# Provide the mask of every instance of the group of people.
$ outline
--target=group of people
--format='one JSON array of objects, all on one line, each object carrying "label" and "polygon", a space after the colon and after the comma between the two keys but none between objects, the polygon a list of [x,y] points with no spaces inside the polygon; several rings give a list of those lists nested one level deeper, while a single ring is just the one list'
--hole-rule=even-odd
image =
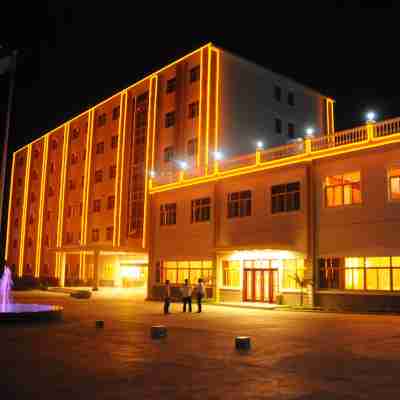
[{"label": "group of people", "polygon": [[[183,303],[183,312],[187,312],[186,311],[188,305],[188,311],[192,313],[192,287],[189,283],[189,279],[185,279],[184,284],[181,288],[182,299]],[[197,301],[197,305],[198,307],[197,312],[200,313],[202,312],[202,301],[206,293],[204,284],[203,279],[200,278],[195,288],[195,294]],[[164,314],[170,314],[169,310],[171,301],[171,290],[170,281],[166,280],[165,286],[164,299]]]}]

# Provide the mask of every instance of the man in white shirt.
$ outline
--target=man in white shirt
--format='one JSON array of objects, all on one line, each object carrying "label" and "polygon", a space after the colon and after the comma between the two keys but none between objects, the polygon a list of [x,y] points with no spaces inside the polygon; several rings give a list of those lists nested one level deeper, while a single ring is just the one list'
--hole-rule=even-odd
[{"label": "man in white shirt", "polygon": [[185,279],[185,282],[181,290],[183,302],[183,312],[186,312],[186,304],[188,304],[189,312],[192,312],[192,298],[191,300],[192,293],[192,289],[189,283],[188,279]]}]

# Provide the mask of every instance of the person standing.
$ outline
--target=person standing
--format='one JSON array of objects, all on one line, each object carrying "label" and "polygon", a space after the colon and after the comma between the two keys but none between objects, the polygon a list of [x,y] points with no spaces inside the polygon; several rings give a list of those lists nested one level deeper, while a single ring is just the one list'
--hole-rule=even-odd
[{"label": "person standing", "polygon": [[192,297],[191,299],[192,293],[192,289],[187,278],[185,281],[183,286],[181,289],[182,296],[183,302],[183,312],[186,312],[186,306],[188,303],[188,311],[191,312],[192,312]]},{"label": "person standing", "polygon": [[164,314],[170,314],[169,307],[170,307],[171,297],[171,290],[170,281],[168,280],[167,279],[165,283],[164,294]]},{"label": "person standing", "polygon": [[204,280],[200,278],[196,287],[196,293],[198,309],[197,312],[200,313],[202,312],[202,300],[205,296],[205,289],[203,281]]}]

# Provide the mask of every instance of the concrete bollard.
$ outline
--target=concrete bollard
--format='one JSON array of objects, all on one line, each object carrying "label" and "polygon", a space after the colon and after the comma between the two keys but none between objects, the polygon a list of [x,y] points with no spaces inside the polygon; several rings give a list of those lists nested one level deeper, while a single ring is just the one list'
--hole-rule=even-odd
[{"label": "concrete bollard", "polygon": [[104,321],[102,320],[96,320],[95,326],[97,327],[95,328],[104,328]]},{"label": "concrete bollard", "polygon": [[165,326],[161,325],[156,325],[158,326],[152,326],[151,329],[150,334],[151,332],[151,338],[156,339],[158,339],[163,338],[167,336],[167,329]]},{"label": "concrete bollard", "polygon": [[237,350],[249,350],[251,346],[251,342],[250,337],[246,336],[239,336],[235,338],[235,346]]}]

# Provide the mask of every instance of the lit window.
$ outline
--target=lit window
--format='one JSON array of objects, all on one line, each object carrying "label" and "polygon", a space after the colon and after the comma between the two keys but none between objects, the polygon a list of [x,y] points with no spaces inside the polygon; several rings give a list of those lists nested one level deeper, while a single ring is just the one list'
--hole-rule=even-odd
[{"label": "lit window", "polygon": [[173,111],[165,114],[165,128],[168,128],[175,125],[175,111]]},{"label": "lit window", "polygon": [[93,206],[93,212],[100,212],[101,210],[101,199],[96,199],[95,201],[94,199]]},{"label": "lit window", "polygon": [[240,289],[241,285],[241,261],[223,261],[222,264],[223,273],[222,274],[222,286],[232,288]]},{"label": "lit window", "polygon": [[112,118],[113,120],[117,120],[119,118],[120,114],[120,106],[116,106],[118,107],[114,107],[112,111]]},{"label": "lit window", "polygon": [[196,66],[190,69],[190,74],[189,79],[191,84],[192,83],[198,81],[200,78],[200,66]]},{"label": "lit window", "polygon": [[192,119],[198,117],[199,113],[199,101],[196,101],[189,104],[188,114],[188,118]]},{"label": "lit window", "polygon": [[197,151],[197,139],[189,139],[187,143],[187,155],[191,157],[196,155]]},{"label": "lit window", "polygon": [[295,211],[300,209],[300,182],[294,182],[286,184],[276,185],[271,187],[271,213],[275,213]]},{"label": "lit window", "polygon": [[209,198],[199,198],[201,199],[192,200],[191,205],[192,205],[191,222],[191,223],[208,221],[210,220],[211,212],[211,199]]},{"label": "lit window", "polygon": [[281,87],[280,87],[276,85],[274,87],[274,96],[275,100],[280,102],[281,100],[282,95],[282,91]]},{"label": "lit window", "polygon": [[345,289],[358,290],[364,290],[364,273],[365,259],[362,257],[345,257]]},{"label": "lit window", "polygon": [[108,241],[113,240],[113,235],[114,229],[111,225],[111,227],[107,227],[106,230],[106,240]]},{"label": "lit window", "polygon": [[366,273],[366,290],[391,290],[390,279],[390,257],[366,257],[365,261]]},{"label": "lit window", "polygon": [[111,148],[114,149],[118,147],[118,135],[114,135],[113,137],[112,135],[111,142]]},{"label": "lit window", "polygon": [[95,172],[95,183],[99,183],[103,181],[103,172],[102,170],[98,170],[96,171]]},{"label": "lit window", "polygon": [[242,217],[251,216],[251,204],[252,194],[250,190],[246,190],[248,191],[234,192],[228,194],[228,218]]},{"label": "lit window", "polygon": [[167,80],[166,91],[167,94],[170,93],[174,92],[176,89],[176,77]]},{"label": "lit window", "polygon": [[360,171],[355,171],[357,172],[348,173],[341,175],[331,176],[325,178],[325,202],[327,207],[332,207],[355,204],[360,204],[362,199],[361,192]]},{"label": "lit window", "polygon": [[400,168],[392,168],[388,170],[389,190],[390,199],[393,200],[400,200]]},{"label": "lit window", "polygon": [[104,142],[100,142],[96,144],[96,154],[103,154],[104,152]]},{"label": "lit window", "polygon": [[176,203],[171,203],[169,204],[164,204],[160,206],[160,224],[161,226],[168,225],[175,225],[176,223]]},{"label": "lit window", "polygon": [[288,289],[297,289],[301,288],[301,283],[304,278],[304,259],[286,259],[284,260],[272,260],[276,262],[280,262],[282,266],[282,284],[283,288]]},{"label": "lit window", "polygon": [[164,149],[164,162],[169,162],[173,160],[174,156],[174,148],[171,146],[169,146]]},{"label": "lit window", "polygon": [[189,279],[191,285],[197,284],[199,279],[203,279],[205,286],[212,286],[214,279],[214,268],[211,261],[203,260],[205,261],[167,261],[161,262],[162,270],[160,273],[163,279],[168,280],[173,284],[183,284],[185,279]]}]

